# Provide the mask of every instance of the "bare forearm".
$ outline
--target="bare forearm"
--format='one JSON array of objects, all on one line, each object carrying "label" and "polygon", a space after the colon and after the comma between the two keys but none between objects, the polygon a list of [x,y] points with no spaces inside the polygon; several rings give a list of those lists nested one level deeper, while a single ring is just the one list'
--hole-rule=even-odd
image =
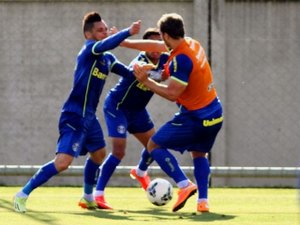
[{"label": "bare forearm", "polygon": [[126,39],[120,45],[121,47],[125,47],[142,51],[155,52],[166,52],[167,50],[167,49],[163,41],[149,40],[138,39],[134,40]]},{"label": "bare forearm", "polygon": [[174,95],[167,85],[159,83],[149,78],[142,83],[146,86],[152,91],[158,95],[170,101],[175,101],[177,98],[178,97]]}]

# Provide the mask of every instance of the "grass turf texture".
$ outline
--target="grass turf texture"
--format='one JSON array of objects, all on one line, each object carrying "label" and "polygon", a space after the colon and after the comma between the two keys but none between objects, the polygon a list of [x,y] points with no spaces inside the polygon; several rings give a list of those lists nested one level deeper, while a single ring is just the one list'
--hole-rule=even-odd
[{"label": "grass turf texture", "polygon": [[144,192],[139,188],[106,188],[106,200],[114,207],[114,211],[105,211],[101,210],[91,211],[82,209],[77,206],[78,201],[82,194],[82,189],[77,187],[41,187],[33,192],[27,202],[27,213],[23,214],[14,212],[12,205],[12,200],[14,195],[21,187],[0,187],[0,224],[11,225],[85,225],[89,224],[122,225],[153,225],[157,224],[172,225],[208,224],[211,225],[295,225],[300,224],[298,197],[298,193],[297,189],[231,188],[213,188],[209,190],[211,212],[203,214],[196,212],[196,198],[197,194],[191,197],[187,202],[184,208],[175,213],[170,211],[177,197],[176,193],[177,189],[174,190],[174,196],[172,200],[168,205],[158,207],[153,205],[148,201]]}]

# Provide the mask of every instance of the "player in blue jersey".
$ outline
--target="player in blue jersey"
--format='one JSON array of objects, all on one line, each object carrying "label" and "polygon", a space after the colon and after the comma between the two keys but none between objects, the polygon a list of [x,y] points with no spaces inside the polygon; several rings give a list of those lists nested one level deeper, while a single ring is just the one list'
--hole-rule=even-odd
[{"label": "player in blue jersey", "polygon": [[86,40],[77,57],[74,75],[73,87],[68,97],[63,106],[59,122],[59,131],[60,135],[57,144],[55,159],[42,166],[19,192],[15,195],[14,202],[14,209],[18,212],[26,212],[26,201],[31,192],[36,188],[47,182],[50,178],[67,169],[75,157],[89,153],[89,156],[86,161],[84,172],[84,194],[78,205],[84,208],[93,209],[97,207],[93,197],[93,187],[95,183],[96,174],[106,154],[105,143],[102,130],[96,114],[96,110],[102,90],[109,72],[115,73],[125,77],[131,75],[132,77],[132,72],[124,65],[117,60],[112,54],[107,51],[116,47],[125,39],[130,36],[138,33],[140,29],[140,21],[132,23],[130,27],[114,34],[108,37],[109,32],[106,24],[97,12],[90,12],[85,15],[83,19],[83,33]]},{"label": "player in blue jersey", "polygon": [[[111,176],[125,155],[126,142],[127,132],[135,136],[136,139],[146,148],[147,143],[150,138],[155,132],[153,123],[146,108],[147,105],[154,93],[151,91],[138,81],[136,79],[134,75],[120,78],[119,82],[109,92],[104,103],[104,113],[109,135],[112,142],[112,151],[101,166],[101,172],[97,184],[95,194],[95,199],[99,208],[106,209],[113,209],[104,199],[104,190]],[[149,76],[158,81],[161,81],[163,75],[163,66],[167,61],[168,57],[168,53],[152,52],[142,52],[131,62],[130,66],[131,66],[138,62],[143,63],[152,64],[155,68],[149,72]],[[150,180],[144,168],[153,161],[146,149],[143,149],[141,154],[144,159],[146,164],[132,170],[131,175],[136,179],[141,178],[143,188],[146,189]],[[150,28],[145,31],[142,39],[161,40],[161,38],[158,29]]]}]

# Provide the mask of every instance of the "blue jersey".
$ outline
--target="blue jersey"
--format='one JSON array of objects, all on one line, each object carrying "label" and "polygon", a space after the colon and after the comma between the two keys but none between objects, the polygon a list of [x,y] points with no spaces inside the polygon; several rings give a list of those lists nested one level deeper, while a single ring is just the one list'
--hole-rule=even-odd
[{"label": "blue jersey", "polygon": [[107,51],[116,47],[125,39],[130,36],[129,29],[125,29],[101,41],[87,40],[81,49],[77,57],[77,62],[75,67],[73,87],[68,98],[62,108],[62,112],[73,112],[83,117],[84,117],[88,114],[95,114],[101,93],[106,80],[110,72],[113,72],[122,76],[126,76],[133,75],[131,71],[124,65],[117,60],[112,54]]},{"label": "blue jersey", "polygon": [[[114,88],[111,89],[106,98],[112,100],[109,102],[116,105],[117,109],[136,110],[140,110],[144,109],[150,100],[154,93],[151,91],[144,85],[137,80],[134,75],[131,75],[126,77],[122,77]],[[167,61],[169,56],[167,53],[162,53],[158,62],[154,69],[149,72],[156,73],[162,73],[163,67]],[[130,67],[138,61],[147,63],[151,63],[151,62],[144,53],[146,52],[142,52],[131,62]]]}]

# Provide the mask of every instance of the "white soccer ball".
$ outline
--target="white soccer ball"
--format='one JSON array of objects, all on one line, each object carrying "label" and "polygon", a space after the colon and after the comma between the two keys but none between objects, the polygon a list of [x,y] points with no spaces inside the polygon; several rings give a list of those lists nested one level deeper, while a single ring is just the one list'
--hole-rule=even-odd
[{"label": "white soccer ball", "polygon": [[171,184],[168,180],[160,178],[155,178],[157,179],[152,180],[148,186],[146,191],[148,200],[153,204],[157,206],[167,205],[166,204],[172,199],[173,193],[173,188]]}]

